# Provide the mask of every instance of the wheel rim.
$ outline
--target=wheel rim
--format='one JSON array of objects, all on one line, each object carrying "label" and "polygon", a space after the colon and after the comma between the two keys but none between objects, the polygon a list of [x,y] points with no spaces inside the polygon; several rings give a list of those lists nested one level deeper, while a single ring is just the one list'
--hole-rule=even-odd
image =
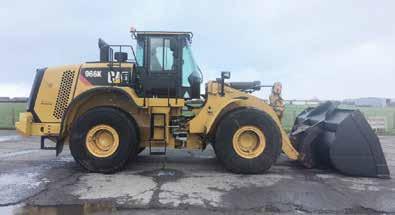
[{"label": "wheel rim", "polygon": [[106,125],[97,125],[90,129],[87,134],[86,139],[86,146],[89,152],[93,155],[100,158],[104,158],[113,155],[118,148],[119,146],[119,136],[115,129],[110,126]]},{"label": "wheel rim", "polygon": [[260,155],[264,150],[266,145],[266,140],[264,135],[262,131],[256,127],[252,126],[244,126],[239,128],[233,136],[233,147],[236,153],[240,156],[247,159],[251,159],[256,157]]}]

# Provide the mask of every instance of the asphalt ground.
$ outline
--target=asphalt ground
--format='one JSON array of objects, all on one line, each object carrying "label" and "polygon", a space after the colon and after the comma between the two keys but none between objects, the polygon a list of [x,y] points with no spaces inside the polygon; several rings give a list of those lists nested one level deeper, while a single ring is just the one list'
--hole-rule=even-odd
[{"label": "asphalt ground", "polygon": [[[343,176],[332,170],[305,169],[296,162],[291,161],[282,156],[267,173],[259,175],[240,175],[227,172],[217,161],[211,146],[204,151],[168,150],[167,156],[149,156],[147,151],[142,152],[135,162],[128,165],[126,169],[115,174],[102,174],[88,173],[75,163],[66,145],[63,153],[56,158],[54,151],[39,150],[39,138],[22,138],[13,131],[0,131],[0,214],[106,214],[110,213],[121,214],[238,214],[275,214],[280,213],[297,214],[320,214],[347,213],[354,214],[395,213],[395,179],[360,178]],[[391,173],[395,172],[395,136],[380,137]]]}]

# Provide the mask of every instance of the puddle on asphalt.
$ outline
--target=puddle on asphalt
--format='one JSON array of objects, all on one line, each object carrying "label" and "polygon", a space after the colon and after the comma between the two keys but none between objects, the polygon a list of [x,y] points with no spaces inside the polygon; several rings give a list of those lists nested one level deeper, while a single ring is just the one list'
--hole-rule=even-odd
[{"label": "puddle on asphalt", "polygon": [[[107,214],[118,211],[116,206],[110,202],[102,202],[88,203],[88,202],[83,204],[65,205],[38,206],[26,205],[19,205],[4,207],[0,207],[0,215],[6,214],[21,215],[27,214],[32,215],[42,215],[75,214]],[[184,175],[182,171],[172,169],[168,169],[160,169],[141,172],[140,175],[145,176],[151,177],[159,183],[162,183],[171,181],[175,181],[179,179]]]},{"label": "puddle on asphalt", "polygon": [[20,139],[21,139],[21,137],[17,135],[10,135],[8,136],[0,136],[0,142],[9,142],[16,141]]},{"label": "puddle on asphalt", "polygon": [[139,173],[140,175],[145,176],[151,177],[155,180],[159,182],[162,182],[175,181],[182,177],[184,175],[182,171],[172,169],[168,169],[164,168],[166,169],[162,169],[146,171]]},{"label": "puddle on asphalt", "polygon": [[102,203],[87,203],[80,205],[67,205],[45,206],[32,206],[28,205],[24,206],[16,206],[0,207],[0,213],[2,214],[23,215],[27,214],[32,215],[53,215],[76,214],[106,214],[117,211],[116,207],[110,203],[106,203],[100,202]]},{"label": "puddle on asphalt", "polygon": [[165,176],[169,177],[172,177],[176,175],[176,172],[174,171],[164,170],[160,170],[157,174],[158,177],[167,177]]}]

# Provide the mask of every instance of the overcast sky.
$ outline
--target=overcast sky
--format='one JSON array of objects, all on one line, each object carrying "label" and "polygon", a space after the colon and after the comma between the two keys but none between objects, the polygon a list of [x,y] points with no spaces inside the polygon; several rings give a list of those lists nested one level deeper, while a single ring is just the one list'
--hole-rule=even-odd
[{"label": "overcast sky", "polygon": [[[335,1],[285,1],[271,0],[237,1],[223,0],[217,1],[203,0],[187,1],[183,0],[143,1],[78,1],[66,0],[62,1],[46,0],[24,1],[2,1],[0,8],[0,57],[2,64],[0,86],[0,96],[28,96],[36,68],[79,63],[98,59],[97,38],[102,37],[110,44],[131,43],[129,28],[133,26],[140,30],[176,30],[194,32],[193,45],[194,55],[205,76],[205,80],[217,78],[222,70],[232,71],[232,80],[243,81],[260,80],[267,85],[281,80],[284,90],[283,94],[286,99],[308,99],[316,97],[322,99],[337,99],[373,96],[395,98],[395,1],[356,0],[352,1],[341,0]],[[266,97],[269,92],[264,90],[259,96]]]}]

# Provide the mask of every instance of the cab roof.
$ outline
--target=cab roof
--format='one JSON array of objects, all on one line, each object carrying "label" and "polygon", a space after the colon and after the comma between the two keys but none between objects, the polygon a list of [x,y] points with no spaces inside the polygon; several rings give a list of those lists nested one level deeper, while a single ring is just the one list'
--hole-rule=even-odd
[{"label": "cab roof", "polygon": [[170,35],[172,36],[176,35],[185,36],[190,40],[192,39],[193,35],[193,33],[192,32],[176,31],[131,31],[131,32],[135,37],[146,36],[166,36]]},{"label": "cab roof", "polygon": [[193,35],[193,33],[192,32],[176,31],[132,31],[137,35]]}]

